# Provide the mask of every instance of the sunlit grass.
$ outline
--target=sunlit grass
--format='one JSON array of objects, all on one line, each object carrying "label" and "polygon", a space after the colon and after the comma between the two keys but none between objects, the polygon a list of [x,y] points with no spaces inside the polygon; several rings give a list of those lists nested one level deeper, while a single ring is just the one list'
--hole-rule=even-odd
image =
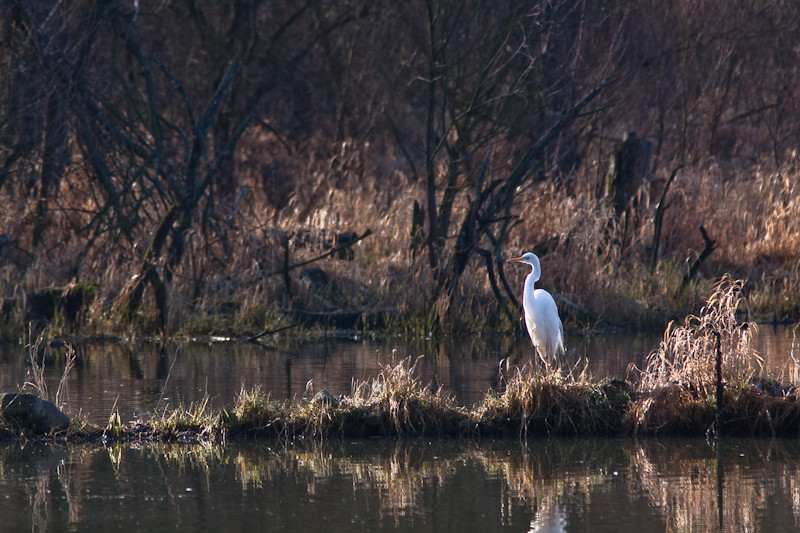
[{"label": "sunlit grass", "polygon": [[593,381],[584,371],[577,375],[560,368],[544,369],[527,362],[522,368],[516,367],[504,372],[505,387],[501,394],[489,393],[473,414],[476,423],[510,435],[516,432],[521,436],[534,435],[600,435],[617,434],[621,431],[620,421],[630,399],[631,387],[623,382],[607,380],[600,382]]},{"label": "sunlit grass", "polygon": [[354,382],[351,395],[337,399],[318,394],[310,401],[290,410],[291,422],[301,434],[312,436],[321,436],[333,434],[361,436],[381,435],[388,436],[413,436],[426,435],[445,436],[457,433],[459,423],[465,419],[465,411],[455,405],[454,399],[441,388],[434,389],[431,385],[422,385],[415,374],[417,360],[407,358],[395,364],[382,367],[380,374],[371,381]]},{"label": "sunlit grass", "polygon": [[[638,381],[637,398],[625,416],[625,425],[632,433],[696,434],[711,430],[715,423],[722,422],[725,431],[740,434],[796,435],[800,424],[800,410],[797,402],[796,375],[789,373],[790,383],[785,383],[763,376],[763,360],[751,344],[755,324],[740,320],[746,305],[743,295],[744,282],[725,275],[718,283],[699,315],[689,315],[681,326],[671,322],[666,330],[660,346],[649,355]],[[722,405],[717,404],[717,385],[722,386]],[[720,362],[721,384],[717,378],[717,358]],[[716,422],[718,413],[722,418]]]},{"label": "sunlit grass", "polygon": [[705,396],[711,395],[716,382],[715,356],[718,338],[723,356],[722,372],[724,380],[730,384],[745,383],[760,372],[764,361],[751,345],[755,324],[739,321],[740,309],[745,302],[742,293],[744,282],[725,276],[716,286],[706,305],[697,316],[691,315],[686,318],[683,325],[671,323],[667,328],[659,348],[648,356],[640,381],[640,389],[647,390],[674,384],[686,389],[692,389]]}]

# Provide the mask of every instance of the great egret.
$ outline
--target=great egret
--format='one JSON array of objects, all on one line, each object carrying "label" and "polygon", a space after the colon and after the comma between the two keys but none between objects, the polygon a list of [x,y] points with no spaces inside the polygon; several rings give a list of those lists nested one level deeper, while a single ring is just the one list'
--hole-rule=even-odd
[{"label": "great egret", "polygon": [[551,362],[556,363],[558,354],[564,353],[563,326],[558,314],[557,306],[552,296],[545,289],[536,289],[535,284],[540,278],[541,272],[540,261],[535,254],[528,252],[519,257],[508,259],[507,262],[517,262],[531,265],[531,271],[526,278],[524,286],[523,299],[523,304],[526,326],[536,352],[547,367]]}]

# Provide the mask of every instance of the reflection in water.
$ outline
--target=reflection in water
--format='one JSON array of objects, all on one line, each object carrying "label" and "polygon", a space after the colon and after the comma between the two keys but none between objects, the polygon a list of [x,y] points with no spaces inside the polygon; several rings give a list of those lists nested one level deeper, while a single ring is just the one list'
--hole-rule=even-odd
[{"label": "reflection in water", "polygon": [[[119,409],[124,421],[132,419],[135,412],[149,412],[200,402],[208,395],[213,406],[225,407],[231,404],[242,387],[248,389],[258,385],[275,400],[293,400],[325,388],[335,395],[352,393],[353,380],[364,382],[375,378],[384,365],[394,364],[407,357],[424,356],[417,365],[423,382],[443,386],[462,405],[471,406],[483,400],[488,390],[500,390],[499,361],[507,359],[521,363],[530,359],[532,348],[528,339],[500,336],[481,336],[458,342],[431,342],[404,343],[398,340],[317,339],[313,341],[294,340],[266,348],[248,343],[224,343],[174,342],[164,345],[153,343],[84,343],[74,346],[79,358],[66,383],[66,411],[76,415],[79,410],[94,423],[104,424],[113,408]],[[588,356],[591,374],[599,377],[623,375],[631,360],[638,363],[657,341],[653,336],[620,335],[573,338],[569,357],[575,361]],[[0,390],[16,390],[24,383],[26,372],[26,351],[19,345],[0,344]],[[64,360],[58,349],[49,349],[45,362],[45,374],[50,390],[56,390],[62,374]]]},{"label": "reflection in water", "polygon": [[[455,341],[405,343],[398,339],[369,340],[346,338],[283,341],[268,348],[245,343],[172,342],[162,345],[154,343],[83,343],[75,346],[79,360],[67,379],[66,410],[70,415],[80,413],[96,424],[105,424],[113,408],[118,409],[124,422],[134,418],[134,412],[149,412],[200,402],[208,395],[212,407],[228,407],[242,387],[249,389],[258,385],[275,400],[293,400],[325,388],[335,395],[352,393],[353,380],[368,381],[378,376],[382,365],[394,364],[407,357],[424,356],[417,365],[422,383],[443,386],[461,405],[472,406],[482,401],[489,389],[500,390],[502,386],[498,373],[499,361],[506,359],[519,364],[531,359],[533,351],[528,338],[486,335]],[[568,362],[573,365],[583,358],[588,359],[588,371],[597,378],[625,377],[629,364],[641,366],[645,356],[657,346],[662,337],[660,333],[636,334],[625,333],[568,338]],[[791,329],[762,326],[754,341],[770,372],[777,373],[787,368],[793,338]],[[27,368],[25,348],[20,345],[0,344],[0,391],[16,391],[24,383]],[[56,391],[65,360],[58,349],[50,349],[45,360],[49,390]]]},{"label": "reflection in water", "polygon": [[0,446],[0,518],[6,530],[50,531],[119,529],[133,531],[181,528],[212,531],[306,531],[321,528],[327,531],[394,529],[422,531],[483,531],[503,528],[513,531],[788,531],[800,527],[800,444],[794,441],[734,440],[724,442],[720,449],[703,440],[634,441],[606,439],[586,440],[495,441],[486,443],[393,440],[295,444],[265,443],[230,446],[146,445],[119,442],[108,448],[90,444],[63,448],[31,443]]}]

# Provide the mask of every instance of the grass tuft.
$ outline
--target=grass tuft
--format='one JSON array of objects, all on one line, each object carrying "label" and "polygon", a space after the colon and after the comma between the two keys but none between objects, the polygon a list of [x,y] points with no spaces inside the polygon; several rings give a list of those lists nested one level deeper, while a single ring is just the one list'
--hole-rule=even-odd
[{"label": "grass tuft", "polygon": [[284,425],[283,409],[276,403],[270,400],[269,396],[265,395],[261,387],[257,385],[250,389],[241,388],[231,413],[223,410],[219,418],[226,430],[232,430],[236,434],[267,435],[276,436],[281,433]]},{"label": "grass tuft", "polygon": [[665,332],[664,339],[658,348],[648,356],[640,381],[640,390],[656,389],[670,385],[677,385],[683,389],[694,390],[703,398],[713,394],[716,384],[716,336],[719,335],[723,357],[723,379],[728,383],[739,383],[748,381],[763,370],[763,361],[751,345],[752,335],[756,328],[756,324],[738,321],[737,312],[743,301],[742,292],[744,282],[726,275],[716,285],[712,294],[698,316],[689,315],[682,326],[670,323]]},{"label": "grass tuft", "polygon": [[444,436],[458,433],[458,427],[466,418],[464,411],[455,405],[453,398],[440,387],[435,389],[430,385],[422,385],[415,375],[419,358],[413,360],[409,357],[394,365],[384,365],[377,377],[371,381],[355,382],[351,396],[335,399],[324,391],[315,395],[313,399],[294,410],[292,420],[298,433],[308,436],[324,436],[338,433],[350,436]]},{"label": "grass tuft", "polygon": [[474,415],[477,423],[492,432],[507,433],[519,432],[522,436],[548,434],[559,435],[602,435],[618,433],[621,428],[620,421],[630,399],[630,385],[620,380],[609,380],[597,384],[582,373],[577,378],[558,369],[544,372],[530,363],[526,363],[522,368],[515,367],[510,370],[510,375],[504,376],[505,390],[501,395],[489,394],[478,407]]},{"label": "grass tuft", "polygon": [[[738,321],[739,310],[744,302],[742,294],[744,282],[726,275],[718,283],[699,315],[689,315],[682,325],[670,324],[658,349],[648,356],[638,384],[637,400],[625,416],[625,425],[631,433],[699,434],[712,428],[719,407],[722,411],[726,431],[775,435],[778,431],[796,433],[797,422],[792,417],[800,417],[794,389],[761,377],[764,362],[751,344],[755,324]],[[716,358],[719,341],[723,393],[721,406],[717,405]]]},{"label": "grass tuft", "polygon": [[368,386],[366,382],[356,387],[355,398],[363,398],[363,402],[389,429],[390,434],[398,435],[413,434],[445,434],[451,431],[460,411],[456,407],[453,398],[440,387],[435,389],[430,385],[422,386],[415,374],[420,356],[413,360],[409,357],[394,365],[384,365],[378,377]]}]

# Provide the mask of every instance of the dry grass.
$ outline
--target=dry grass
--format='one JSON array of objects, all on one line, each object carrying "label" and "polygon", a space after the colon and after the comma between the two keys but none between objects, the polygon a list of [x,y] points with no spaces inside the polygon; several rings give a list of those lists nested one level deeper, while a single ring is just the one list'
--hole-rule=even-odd
[{"label": "dry grass", "polygon": [[[751,310],[769,317],[797,316],[800,312],[800,272],[797,259],[800,211],[792,186],[800,172],[791,166],[774,173],[741,171],[732,178],[711,167],[686,170],[673,185],[666,214],[659,265],[653,274],[649,269],[653,206],[644,202],[641,224],[624,247],[619,240],[620,231],[607,206],[595,199],[589,175],[576,177],[578,189],[539,185],[524,188],[517,197],[519,220],[504,246],[510,256],[548,240],[555,244],[542,256],[542,287],[563,296],[605,322],[629,327],[663,325],[668,317],[685,315],[698,307],[713,278],[727,269],[748,276]],[[229,221],[236,231],[210,243],[193,234],[188,238],[186,261],[178,267],[168,293],[167,333],[231,335],[253,333],[287,323],[278,310],[289,307],[316,309],[322,305],[318,294],[300,276],[301,269],[291,272],[291,295],[279,273],[283,263],[283,236],[307,233],[315,236],[370,229],[374,234],[353,247],[354,261],[328,259],[319,264],[339,288],[344,309],[392,308],[399,312],[391,328],[428,333],[439,316],[450,317],[444,326],[452,331],[509,329],[491,292],[482,259],[470,262],[449,310],[440,309],[425,251],[414,256],[409,249],[412,201],[424,198],[419,184],[398,176],[392,187],[384,187],[379,180],[361,174],[339,178],[340,188],[325,191],[325,181],[317,170],[316,194],[293,196],[285,209],[264,209],[265,192],[253,186]],[[5,296],[16,302],[23,291],[67,283],[76,267],[82,280],[96,282],[99,292],[77,327],[84,333],[138,335],[152,333],[158,320],[148,288],[144,305],[131,323],[122,323],[109,309],[139,261],[138,255],[122,250],[104,251],[75,264],[53,262],[67,242],[79,247],[74,237],[51,242],[52,255],[9,257],[13,249],[6,245],[6,261],[1,271]],[[677,290],[686,271],[685,258],[693,259],[702,248],[698,226],[704,225],[718,248],[701,270],[699,278],[684,290]],[[298,237],[290,247],[290,263],[307,260],[328,251],[322,238],[300,245]],[[12,305],[7,308],[6,319],[21,327],[26,318],[22,309]],[[506,271],[511,289],[521,291],[525,271]],[[568,327],[583,327],[585,319],[562,305]],[[13,234],[22,214],[8,212],[0,224]],[[653,183],[651,195],[658,195],[658,185]]]},{"label": "dry grass", "polygon": [[371,384],[364,382],[356,386],[353,395],[356,404],[362,403],[374,413],[389,429],[390,433],[398,435],[411,434],[450,434],[458,425],[461,411],[456,408],[453,398],[440,387],[435,389],[430,385],[421,385],[415,375],[417,359],[408,358],[395,365],[384,365],[379,375]]},{"label": "dry grass", "polygon": [[[793,160],[777,170],[761,166],[751,172],[728,172],[716,166],[696,170],[679,183],[676,191],[687,204],[688,213],[675,211],[669,221],[673,239],[679,239],[689,235],[698,240],[697,226],[705,224],[711,237],[717,241],[723,263],[731,268],[740,269],[766,268],[779,277],[796,275],[797,252],[800,248],[800,199],[797,194],[797,179],[799,170]],[[718,209],[705,209],[710,205],[725,206]]]},{"label": "dry grass", "polygon": [[652,433],[663,435],[703,435],[714,422],[716,411],[715,405],[709,397],[700,398],[693,392],[675,385],[671,385],[652,390],[646,394],[636,398],[624,416],[624,423],[627,431],[634,435]]},{"label": "dry grass", "polygon": [[155,414],[150,417],[146,424],[133,423],[122,424],[116,411],[112,413],[105,431],[104,437],[117,431],[125,435],[132,433],[140,434],[145,433],[150,438],[167,441],[177,441],[195,442],[199,440],[224,442],[228,426],[226,418],[223,413],[213,410],[210,405],[210,398],[206,395],[202,400],[187,406],[180,404],[171,410],[164,411],[161,415]]},{"label": "dry grass", "polygon": [[730,384],[746,383],[762,370],[762,360],[751,345],[755,324],[738,320],[739,309],[744,300],[742,293],[744,282],[725,275],[717,284],[707,303],[698,316],[689,315],[682,326],[670,322],[659,348],[649,355],[639,381],[639,390],[653,390],[674,385],[695,392],[703,398],[714,394],[716,383],[716,352],[718,335],[722,357],[723,380]]},{"label": "dry grass", "polygon": [[[699,316],[688,316],[682,326],[670,324],[659,348],[649,355],[638,384],[637,397],[625,417],[625,425],[631,433],[699,434],[713,429],[719,408],[725,432],[748,435],[796,435],[800,426],[800,406],[797,402],[796,381],[788,385],[761,376],[762,360],[751,345],[754,324],[737,320],[743,301],[742,293],[744,282],[725,275],[718,284]],[[718,345],[722,366],[721,371],[723,388],[722,405],[717,405],[716,360]]]},{"label": "dry grass", "polygon": [[354,383],[352,395],[338,400],[317,395],[310,401],[291,411],[291,424],[295,425],[298,433],[311,436],[322,436],[334,434],[364,436],[420,436],[424,435],[443,436],[458,434],[460,425],[466,418],[466,412],[455,405],[454,399],[441,388],[434,389],[431,385],[421,385],[416,375],[416,361],[409,357],[393,365],[384,365],[379,375],[373,380]]},{"label": "dry grass", "polygon": [[558,369],[543,372],[529,362],[521,368],[515,366],[505,378],[505,386],[502,395],[489,393],[473,414],[477,424],[484,426],[484,431],[511,434],[517,433],[523,436],[548,435],[600,435],[615,434],[620,431],[620,421],[629,401],[629,387],[625,382],[615,381],[596,383],[583,374],[576,378]]},{"label": "dry grass", "polygon": [[68,401],[68,377],[77,362],[77,354],[71,344],[65,342],[64,365],[55,395],[51,399],[49,388],[45,376],[46,359],[51,356],[55,359],[54,349],[48,345],[49,341],[49,329],[45,328],[38,335],[35,341],[30,341],[27,345],[28,356],[27,360],[29,364],[26,379],[21,390],[33,390],[42,399],[53,402],[57,407],[62,408]]},{"label": "dry grass", "polygon": [[256,386],[251,389],[242,388],[236,399],[235,405],[230,414],[223,412],[223,416],[228,425],[238,425],[240,431],[246,431],[251,429],[262,431],[269,428],[281,419],[281,413],[280,406],[264,394],[260,386]]}]

